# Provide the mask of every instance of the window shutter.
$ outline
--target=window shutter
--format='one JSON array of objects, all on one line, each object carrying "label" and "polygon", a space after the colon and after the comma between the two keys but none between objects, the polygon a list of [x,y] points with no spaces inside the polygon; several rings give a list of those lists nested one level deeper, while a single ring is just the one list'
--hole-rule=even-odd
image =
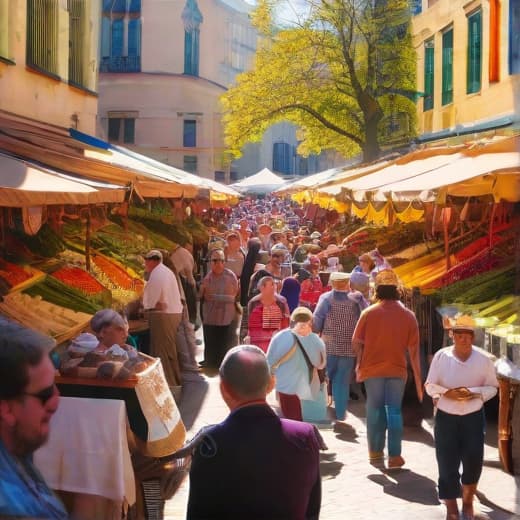
[{"label": "window shutter", "polygon": [[442,105],[450,104],[453,100],[453,28],[443,33],[442,42],[443,47],[442,52]]},{"label": "window shutter", "polygon": [[468,17],[468,30],[467,83],[467,94],[479,92],[481,88],[481,22],[482,20],[481,11],[479,11]]},{"label": "window shutter", "polygon": [[424,52],[425,50],[424,81],[424,96],[423,107],[424,111],[432,109],[434,105],[434,45],[433,40],[430,40],[425,43]]}]

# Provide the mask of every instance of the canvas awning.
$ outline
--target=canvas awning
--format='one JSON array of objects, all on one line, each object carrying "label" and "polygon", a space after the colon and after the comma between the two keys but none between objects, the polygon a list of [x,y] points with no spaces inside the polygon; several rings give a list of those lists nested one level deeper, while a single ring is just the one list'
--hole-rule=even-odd
[{"label": "canvas awning", "polygon": [[127,190],[121,186],[102,183],[92,183],[85,179],[76,179],[58,172],[0,153],[0,206],[7,207],[26,207],[42,205],[69,204],[119,203],[124,201]]}]

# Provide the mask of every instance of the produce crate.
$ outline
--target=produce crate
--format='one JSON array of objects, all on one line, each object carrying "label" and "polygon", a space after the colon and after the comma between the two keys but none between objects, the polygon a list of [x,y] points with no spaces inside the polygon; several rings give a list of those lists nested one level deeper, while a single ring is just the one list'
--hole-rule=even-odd
[{"label": "produce crate", "polygon": [[45,273],[42,272],[27,265],[22,266],[8,262],[3,259],[0,259],[0,276],[10,287],[9,292],[14,292],[22,290],[29,287],[45,278]]}]

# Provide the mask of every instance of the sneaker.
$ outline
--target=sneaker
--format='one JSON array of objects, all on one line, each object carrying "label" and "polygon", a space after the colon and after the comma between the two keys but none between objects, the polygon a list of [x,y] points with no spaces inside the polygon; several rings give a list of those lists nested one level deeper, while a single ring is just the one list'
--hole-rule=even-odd
[{"label": "sneaker", "polygon": [[403,466],[404,466],[405,462],[404,458],[400,455],[398,456],[393,456],[389,457],[388,462],[388,469],[399,469]]}]

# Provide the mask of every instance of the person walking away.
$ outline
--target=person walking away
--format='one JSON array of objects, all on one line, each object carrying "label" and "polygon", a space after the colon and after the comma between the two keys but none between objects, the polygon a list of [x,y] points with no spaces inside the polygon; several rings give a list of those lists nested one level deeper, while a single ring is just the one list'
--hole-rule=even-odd
[{"label": "person walking away", "polygon": [[183,307],[178,283],[175,274],[163,264],[163,254],[158,250],[151,250],[145,256],[145,273],[149,276],[143,291],[143,307],[148,320],[150,332],[150,355],[161,359],[166,379],[170,387],[177,393],[182,382],[181,371],[178,358],[176,338],[178,328],[182,318]]},{"label": "person walking away", "polygon": [[399,301],[398,280],[396,274],[390,270],[383,270],[376,276],[376,297],[378,301],[363,311],[355,328],[353,338],[353,346],[357,356],[356,374],[358,382],[364,382],[367,395],[366,407],[369,460],[375,464],[383,461],[387,432],[388,434],[388,468],[393,469],[402,467],[406,462],[401,454],[403,427],[401,407],[407,375],[407,360],[406,353],[408,352],[418,398],[422,402],[423,393],[419,349],[419,333],[417,321],[414,314]]},{"label": "person walking away", "polygon": [[266,402],[266,396],[272,390],[274,383],[265,355],[259,348],[249,345],[240,345],[230,350],[226,355],[220,368],[220,390],[223,398],[230,410],[229,416],[221,423],[210,428],[194,452],[191,464],[187,519],[192,520],[304,520],[318,520],[321,502],[321,481],[319,471],[319,443],[313,425],[279,418]]},{"label": "person walking away", "polygon": [[183,245],[177,245],[172,251],[170,255],[170,259],[174,266],[176,272],[180,278],[184,293],[189,316],[189,321],[195,326],[197,326],[197,291],[196,282],[194,275],[196,268],[193,253],[193,245],[190,241],[186,241]]},{"label": "person walking away", "polygon": [[210,368],[218,368],[225,354],[230,347],[237,344],[236,318],[237,308],[235,304],[239,288],[237,278],[232,271],[224,267],[225,257],[223,249],[213,249],[210,255],[210,271],[202,281],[200,291],[200,299],[202,307],[202,316],[204,343],[204,357],[203,366]]},{"label": "person walking away", "polygon": [[274,333],[288,326],[290,313],[287,303],[284,298],[276,293],[276,289],[273,278],[269,276],[265,276],[259,280],[258,285],[259,294],[250,300],[248,306],[248,337],[245,341],[250,344],[258,346],[262,351],[266,352],[270,341]]},{"label": "person walking away", "polygon": [[55,370],[47,351],[54,346],[54,341],[47,337],[8,321],[0,318],[0,518],[36,518],[58,520],[66,520],[68,515],[63,505],[48,486],[32,461],[32,454],[47,441],[49,435],[50,421],[59,404],[59,392],[54,382]]},{"label": "person walking away", "polygon": [[276,388],[282,412],[285,418],[303,421],[302,401],[316,401],[319,397],[320,389],[320,382],[316,370],[324,368],[326,363],[325,345],[318,335],[312,332],[312,312],[304,307],[297,307],[291,315],[291,327],[283,330],[273,336],[267,352],[267,360],[276,378]]},{"label": "person walking away", "polygon": [[327,358],[327,372],[334,402],[336,423],[341,423],[346,420],[347,411],[350,392],[349,392],[352,373],[356,363],[356,355],[352,346],[352,338],[354,330],[362,310],[367,306],[365,301],[359,292],[350,292],[349,281],[349,273],[335,272],[330,275],[332,290],[320,296],[314,315],[314,331],[320,334],[326,346]]},{"label": "person walking away", "polygon": [[[472,344],[475,332],[475,322],[471,317],[462,315],[452,322],[452,330],[453,344],[438,351],[433,358],[425,384],[426,392],[432,397],[436,410],[434,431],[436,455],[439,475],[438,482],[439,499],[445,502],[447,510],[446,520],[459,520],[457,498],[462,497],[462,519],[467,520],[475,519],[473,503],[483,464],[485,429],[484,403],[496,395],[498,384],[495,368],[487,353]],[[462,464],[462,476],[458,471]]]},{"label": "person walking away", "polygon": [[240,236],[236,232],[232,232],[227,235],[225,251],[226,260],[225,267],[231,270],[239,280],[243,269],[245,261],[245,256],[241,248]]}]

